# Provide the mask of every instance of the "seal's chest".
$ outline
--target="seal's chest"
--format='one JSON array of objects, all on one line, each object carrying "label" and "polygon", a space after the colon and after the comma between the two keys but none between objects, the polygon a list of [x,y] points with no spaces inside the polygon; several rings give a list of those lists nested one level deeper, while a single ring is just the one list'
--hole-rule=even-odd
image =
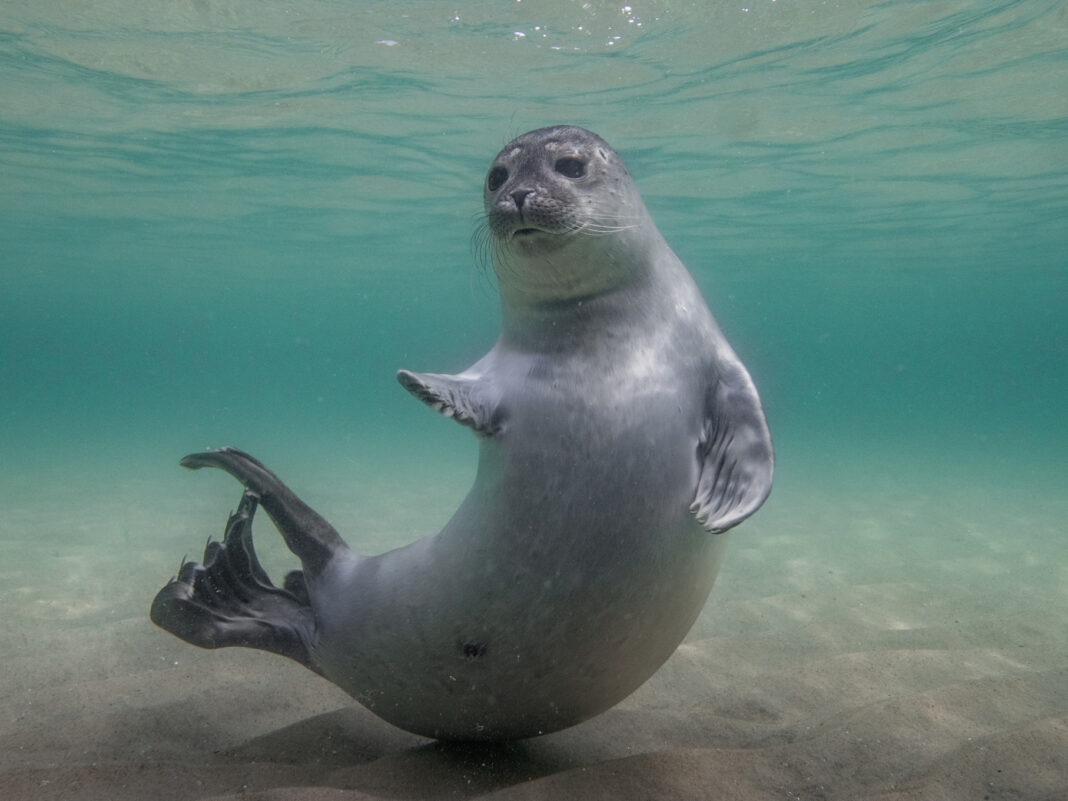
[{"label": "seal's chest", "polygon": [[664,460],[689,460],[699,429],[698,400],[695,393],[686,391],[672,376],[663,376],[661,381],[640,380],[632,374],[587,373],[557,375],[527,382],[520,391],[506,394],[503,400],[509,433],[508,445],[529,454],[541,454],[546,462],[556,461],[558,470],[561,457],[591,466],[603,463],[604,468],[616,472],[625,464],[629,472],[665,469]]},{"label": "seal's chest", "polygon": [[604,358],[580,358],[563,361],[536,375],[530,376],[513,396],[537,414],[533,407],[540,406],[545,414],[585,416],[589,419],[654,419],[658,416],[668,414],[699,394],[698,383],[678,370],[672,362],[649,350],[633,348],[623,353],[614,350],[604,354]]}]

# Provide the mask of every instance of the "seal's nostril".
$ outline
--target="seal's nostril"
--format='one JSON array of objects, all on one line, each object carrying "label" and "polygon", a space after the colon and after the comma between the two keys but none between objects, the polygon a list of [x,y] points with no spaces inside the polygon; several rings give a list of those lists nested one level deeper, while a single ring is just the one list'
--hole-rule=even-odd
[{"label": "seal's nostril", "polygon": [[521,209],[525,202],[525,198],[533,192],[530,190],[520,190],[511,193],[511,196],[516,205],[517,209]]}]

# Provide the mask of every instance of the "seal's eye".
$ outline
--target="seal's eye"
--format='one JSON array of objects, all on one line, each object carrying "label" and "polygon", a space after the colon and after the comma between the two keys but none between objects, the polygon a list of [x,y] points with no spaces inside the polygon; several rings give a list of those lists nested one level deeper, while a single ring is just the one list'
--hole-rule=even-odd
[{"label": "seal's eye", "polygon": [[489,191],[496,191],[504,184],[508,177],[508,172],[506,168],[500,166],[496,166],[491,169],[487,177],[487,187]]},{"label": "seal's eye", "polygon": [[585,166],[584,162],[576,158],[570,157],[566,157],[557,160],[553,168],[558,172],[566,177],[574,179],[580,178],[585,175]]}]

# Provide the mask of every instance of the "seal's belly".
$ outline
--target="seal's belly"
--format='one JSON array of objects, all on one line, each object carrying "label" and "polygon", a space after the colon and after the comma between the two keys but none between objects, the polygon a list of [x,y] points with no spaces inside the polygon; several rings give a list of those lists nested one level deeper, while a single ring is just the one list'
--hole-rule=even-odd
[{"label": "seal's belly", "polygon": [[[565,398],[554,405],[528,395],[500,436],[482,441],[478,477],[468,497],[442,533],[385,556],[362,560],[341,580],[352,588],[348,602],[321,615],[330,652],[316,654],[330,678],[382,717],[402,727],[437,737],[460,737],[483,730],[488,738],[526,736],[564,727],[611,707],[645,681],[677,647],[703,606],[718,571],[725,539],[704,532],[689,513],[696,481],[696,436],[678,401],[662,408],[602,403],[589,408]],[[399,674],[394,661],[399,650],[412,668]]]},{"label": "seal's belly", "polygon": [[[491,739],[524,737],[564,728],[612,707],[646,681],[674,651],[691,627],[709,594],[726,547],[726,537],[696,530],[688,551],[678,550],[655,568],[613,586],[602,579],[584,587],[548,578],[541,579],[496,565],[494,571],[468,577],[468,583],[444,582],[463,592],[460,597],[429,596],[390,600],[394,607],[371,606],[363,610],[364,622],[348,628],[344,637],[335,629],[329,635],[330,651],[316,654],[328,677],[381,717],[405,729],[436,738],[471,739],[474,735]],[[405,671],[397,671],[397,653],[404,653]],[[433,573],[435,581],[442,582],[442,573]]]}]

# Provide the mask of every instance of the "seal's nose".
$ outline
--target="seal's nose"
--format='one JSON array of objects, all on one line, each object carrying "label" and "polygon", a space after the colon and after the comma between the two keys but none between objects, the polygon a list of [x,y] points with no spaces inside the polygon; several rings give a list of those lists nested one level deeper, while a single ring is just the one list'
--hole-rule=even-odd
[{"label": "seal's nose", "polygon": [[511,193],[511,197],[515,203],[517,209],[521,209],[524,205],[525,199],[533,191],[529,190],[519,190]]}]

